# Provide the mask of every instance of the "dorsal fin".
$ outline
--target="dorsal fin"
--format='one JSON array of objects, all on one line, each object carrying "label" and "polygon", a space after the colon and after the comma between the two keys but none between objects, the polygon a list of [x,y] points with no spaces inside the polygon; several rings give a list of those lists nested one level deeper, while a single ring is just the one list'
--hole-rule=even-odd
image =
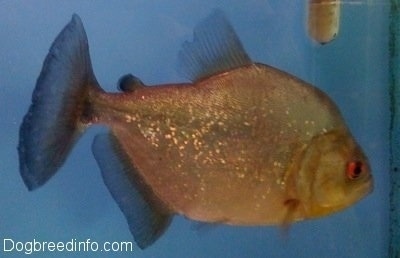
[{"label": "dorsal fin", "polygon": [[210,76],[219,73],[253,63],[245,51],[233,28],[221,10],[216,10],[194,28],[193,42],[185,41],[179,54],[179,68],[185,77],[194,82]]}]

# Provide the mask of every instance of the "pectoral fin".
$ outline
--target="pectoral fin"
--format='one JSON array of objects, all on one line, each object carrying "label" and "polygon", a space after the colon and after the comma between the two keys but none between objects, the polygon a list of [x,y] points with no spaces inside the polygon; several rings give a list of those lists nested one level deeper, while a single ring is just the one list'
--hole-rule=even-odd
[{"label": "pectoral fin", "polygon": [[154,196],[150,197],[148,196],[150,189],[146,189],[146,187],[137,174],[133,165],[130,161],[116,138],[110,133],[96,136],[92,146],[92,150],[100,168],[104,182],[116,202],[126,218],[131,232],[138,246],[143,249],[155,242],[161,236],[168,226],[171,220],[171,214],[164,208],[160,204],[161,201],[156,201]]},{"label": "pectoral fin", "polygon": [[300,202],[300,200],[292,198],[291,199],[287,199],[284,203],[284,204],[286,207],[286,213],[283,220],[281,225],[282,229],[282,235],[286,236],[289,229],[291,223],[293,223],[295,218],[295,214],[299,206]]}]

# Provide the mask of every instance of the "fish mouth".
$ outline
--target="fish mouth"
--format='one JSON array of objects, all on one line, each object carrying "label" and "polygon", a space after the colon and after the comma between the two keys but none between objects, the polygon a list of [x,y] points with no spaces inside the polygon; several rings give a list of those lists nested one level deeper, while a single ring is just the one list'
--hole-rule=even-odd
[{"label": "fish mouth", "polygon": [[360,184],[355,190],[356,195],[354,195],[359,197],[355,200],[356,202],[360,200],[366,196],[373,192],[374,188],[374,181],[372,175],[369,174]]},{"label": "fish mouth", "polygon": [[367,196],[368,195],[373,192],[374,187],[373,180],[373,176],[369,175],[363,179],[363,182],[360,182],[360,185],[352,189],[351,193],[349,193],[349,199],[344,203],[340,205],[338,205],[334,207],[325,207],[329,209],[327,210],[336,211],[334,212],[339,211],[347,208],[357,203]]}]

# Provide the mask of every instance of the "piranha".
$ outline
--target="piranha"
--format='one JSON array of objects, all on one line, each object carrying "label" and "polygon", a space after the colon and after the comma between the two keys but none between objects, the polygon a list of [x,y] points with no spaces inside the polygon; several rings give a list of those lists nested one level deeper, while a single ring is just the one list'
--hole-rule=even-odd
[{"label": "piranha", "polygon": [[43,185],[59,170],[79,136],[91,125],[100,124],[108,127],[108,132],[96,136],[91,147],[101,171],[105,184],[126,218],[132,235],[140,248],[146,248],[160,237],[176,214],[201,222],[237,225],[288,225],[294,222],[324,216],[348,207],[361,199],[372,191],[373,183],[368,160],[348,129],[337,107],[327,95],[317,88],[285,72],[264,64],[253,62],[246,53],[234,30],[221,11],[217,10],[195,27],[193,41],[185,42],[179,56],[183,73],[192,82],[149,86],[133,75],[126,75],[119,80],[119,93],[108,93],[101,89],[92,69],[87,38],[82,22],[76,14],[56,38],[49,51],[33,92],[32,103],[22,122],[18,147],[21,176],[28,189],[33,190]]}]

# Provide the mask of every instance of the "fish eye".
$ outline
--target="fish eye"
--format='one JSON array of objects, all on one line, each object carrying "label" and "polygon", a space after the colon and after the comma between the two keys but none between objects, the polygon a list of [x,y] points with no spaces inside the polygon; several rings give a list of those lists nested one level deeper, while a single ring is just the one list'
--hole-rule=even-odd
[{"label": "fish eye", "polygon": [[360,161],[352,161],[347,164],[347,168],[346,173],[347,177],[352,180],[357,179],[362,173],[364,169],[363,163]]}]

